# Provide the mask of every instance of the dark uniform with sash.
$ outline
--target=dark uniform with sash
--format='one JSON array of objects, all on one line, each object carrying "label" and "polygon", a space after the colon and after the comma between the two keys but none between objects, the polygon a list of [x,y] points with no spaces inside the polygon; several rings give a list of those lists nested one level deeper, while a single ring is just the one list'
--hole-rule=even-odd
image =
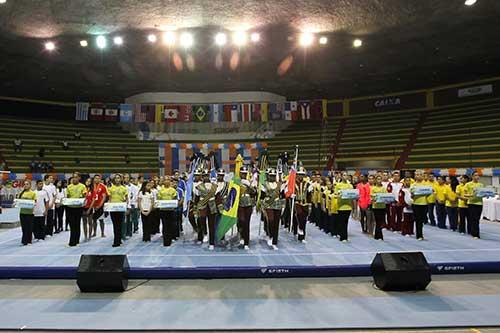
[{"label": "dark uniform with sash", "polygon": [[282,198],[281,185],[280,183],[276,181],[276,171],[272,169],[267,172],[268,181],[262,185],[261,192],[262,190],[262,204],[266,217],[266,233],[270,238],[268,245],[276,249],[276,246],[278,242],[279,228],[281,213],[284,206],[284,199]]},{"label": "dark uniform with sash", "polygon": [[252,185],[250,181],[246,179],[248,172],[247,167],[243,166],[240,171],[241,175],[240,193],[240,197],[238,211],[238,230],[245,246],[249,246],[250,232],[250,222],[253,209],[255,204],[256,188]]},{"label": "dark uniform with sash", "polygon": [[211,250],[215,243],[215,219],[218,212],[216,201],[216,194],[217,188],[216,184],[210,182],[208,172],[206,169],[203,174],[204,179],[202,183],[195,187],[195,200],[196,210],[194,213],[198,220],[198,242],[204,241],[203,240],[207,230],[207,219],[208,221],[208,233],[209,243]]},{"label": "dark uniform with sash", "polygon": [[306,226],[307,218],[310,212],[311,207],[311,203],[312,191],[311,185],[305,178],[306,172],[304,168],[300,168],[297,172],[297,177],[295,187],[295,194],[294,217],[293,230],[294,234],[298,235],[298,240],[305,243],[306,230]]}]

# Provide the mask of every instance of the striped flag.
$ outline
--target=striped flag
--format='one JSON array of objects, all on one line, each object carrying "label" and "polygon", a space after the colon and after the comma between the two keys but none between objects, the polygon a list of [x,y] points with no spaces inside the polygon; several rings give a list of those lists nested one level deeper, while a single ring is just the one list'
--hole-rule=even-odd
[{"label": "striped flag", "polygon": [[223,121],[224,112],[223,111],[223,105],[221,104],[213,104],[212,107],[212,111],[210,114],[210,122],[214,123],[218,123]]},{"label": "striped flag", "polygon": [[261,120],[261,104],[259,103],[257,103],[253,105],[253,111],[252,120],[260,122]]},{"label": "striped flag", "polygon": [[245,103],[240,106],[241,108],[241,121],[246,122],[250,122],[252,119],[253,104],[247,103]]},{"label": "striped flag", "polygon": [[146,122],[146,114],[142,111],[142,107],[141,104],[135,104],[134,111],[134,122],[138,123],[142,123]]},{"label": "striped flag", "polygon": [[301,101],[299,104],[299,108],[302,120],[306,120],[311,119],[311,107],[310,102],[306,101]]},{"label": "striped flag", "polygon": [[231,107],[231,122],[238,122],[239,120],[239,105],[237,104],[232,104]]},{"label": "striped flag", "polygon": [[89,112],[89,108],[90,104],[86,102],[77,102],[76,105],[76,112],[75,117],[76,115],[76,120],[81,121],[86,121],[88,120]]},{"label": "striped flag", "polygon": [[268,109],[268,103],[262,103],[261,106],[261,121],[263,122],[267,122],[269,118]]}]

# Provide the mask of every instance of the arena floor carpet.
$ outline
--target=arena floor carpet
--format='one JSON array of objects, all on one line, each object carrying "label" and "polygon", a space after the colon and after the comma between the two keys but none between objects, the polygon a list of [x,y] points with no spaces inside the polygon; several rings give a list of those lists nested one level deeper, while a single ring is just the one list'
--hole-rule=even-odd
[{"label": "arena floor carpet", "polygon": [[400,234],[384,231],[385,241],[377,241],[367,237],[360,232],[359,222],[351,220],[349,225],[350,243],[343,243],[323,233],[310,223],[307,227],[307,244],[298,243],[291,234],[283,229],[280,230],[279,251],[270,250],[265,241],[258,236],[259,220],[254,214],[252,223],[250,251],[246,251],[238,247],[236,241],[229,247],[216,247],[215,251],[209,251],[207,244],[195,245],[191,228],[187,227],[186,234],[171,248],[162,247],[160,235],[154,235],[152,243],[142,243],[140,234],[136,234],[120,248],[111,248],[112,228],[108,220],[106,226],[107,238],[96,238],[75,248],[65,248],[70,233],[65,232],[27,247],[20,246],[21,228],[12,229],[0,233],[0,278],[55,278],[62,279],[75,277],[79,259],[82,254],[127,254],[131,268],[129,274],[130,278],[223,278],[365,276],[370,275],[369,265],[377,252],[397,252],[422,251],[431,265],[434,274],[475,273],[491,273],[500,272],[500,223],[481,223],[481,240],[474,240],[470,237],[449,231],[427,226],[424,229],[425,241],[420,242],[413,238],[402,237]]}]

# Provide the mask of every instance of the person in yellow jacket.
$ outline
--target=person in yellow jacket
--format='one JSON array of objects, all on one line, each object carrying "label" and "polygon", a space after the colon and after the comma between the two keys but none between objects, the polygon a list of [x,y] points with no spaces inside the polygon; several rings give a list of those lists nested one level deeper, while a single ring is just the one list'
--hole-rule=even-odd
[{"label": "person in yellow jacket", "polygon": [[346,172],[342,172],[342,181],[335,184],[335,192],[337,196],[338,206],[337,231],[339,236],[339,240],[343,242],[348,242],[348,223],[349,219],[353,206],[353,199],[341,199],[341,190],[353,189],[353,185],[349,181],[349,176]]},{"label": "person in yellow jacket", "polygon": [[428,206],[427,195],[419,195],[415,193],[416,188],[420,186],[427,186],[423,179],[423,174],[420,172],[415,172],[415,183],[410,186],[411,199],[413,200],[412,208],[414,213],[416,229],[416,238],[420,241],[424,240],[423,233],[423,226],[427,220],[427,212]]},{"label": "person in yellow jacket", "polygon": [[457,231],[458,221],[458,197],[457,192],[458,180],[454,177],[446,177],[446,187],[445,196],[446,200],[445,204],[446,208],[446,214],[448,217],[449,224],[452,231]]},{"label": "person in yellow jacket", "polygon": [[331,182],[328,178],[324,178],[320,181],[322,182],[321,192],[320,205],[321,211],[320,218],[320,222],[319,226],[322,231],[327,232],[328,216],[328,206],[327,201],[329,201],[328,196],[330,192],[329,187],[329,183],[331,186]]},{"label": "person in yellow jacket", "polygon": [[[34,213],[34,208],[20,208],[20,220],[22,232],[22,239],[21,241],[23,246],[30,245],[32,244],[33,233]],[[31,181],[26,179],[23,183],[23,189],[17,197],[18,199],[31,200],[36,201],[36,193],[31,190]]]},{"label": "person in yellow jacket", "polygon": [[458,217],[459,215],[458,226],[459,232],[463,235],[467,231],[470,235],[470,223],[468,223],[469,216],[468,205],[468,194],[467,190],[466,185],[470,180],[468,175],[462,175],[460,178],[460,184],[456,187],[456,192],[458,199]]},{"label": "person in yellow jacket", "polygon": [[[436,221],[434,213],[436,199],[434,194],[429,194],[426,198],[428,206],[427,212],[428,218],[427,216],[425,224],[429,223],[432,226],[436,226]],[[437,183],[435,179],[434,174],[430,173],[424,173],[423,178],[423,184],[426,185],[430,186],[435,187]]]},{"label": "person in yellow jacket", "polygon": [[376,193],[387,193],[387,186],[383,185],[381,176],[377,176],[375,180],[375,184],[371,188],[371,199],[373,212],[375,219],[375,227],[374,240],[383,240],[383,236],[382,229],[383,225],[385,225],[386,221],[386,203],[380,203],[376,202]]},{"label": "person in yellow jacket", "polygon": [[331,184],[328,197],[329,197],[328,212],[329,210],[329,219],[327,229],[327,233],[329,233],[334,237],[338,237],[337,224],[338,226],[338,200],[335,193],[334,184]]},{"label": "person in yellow jacket", "polygon": [[469,217],[470,229],[470,233],[474,239],[480,239],[480,232],[479,227],[483,204],[483,198],[479,197],[474,193],[476,188],[484,187],[483,183],[479,182],[480,178],[478,171],[472,174],[472,180],[466,184],[466,189],[467,193],[466,196],[468,199]]},{"label": "person in yellow jacket", "polygon": [[[71,247],[77,246],[79,243],[81,232],[81,226],[80,222],[82,217],[83,211],[82,206],[66,206],[66,218],[70,226],[70,237],[68,246]],[[74,199],[81,199],[86,197],[87,189],[85,185],[80,182],[80,174],[77,172],[75,172],[72,177],[68,186],[66,190],[66,197]]]},{"label": "person in yellow jacket", "polygon": [[[167,247],[171,246],[172,242],[175,237],[176,231],[176,225],[175,208],[170,209],[162,208],[159,213],[162,225],[163,246]],[[162,184],[158,191],[157,196],[157,200],[178,200],[178,194],[177,190],[173,187],[170,176],[166,176],[164,179]]]},{"label": "person in yellow jacket", "polygon": [[434,188],[435,205],[437,218],[437,224],[438,228],[442,229],[446,229],[446,205],[445,207],[446,201],[446,192],[447,188],[444,177],[438,175],[437,181],[433,188]]},{"label": "person in yellow jacket", "polygon": [[[122,177],[120,174],[116,174],[113,179],[113,183],[108,190],[109,198],[109,203],[128,203],[128,189],[122,183]],[[113,235],[114,233],[113,247],[117,247],[121,246],[122,237],[121,236],[122,225],[124,222],[125,216],[125,212],[110,212],[111,219],[113,224]]]}]

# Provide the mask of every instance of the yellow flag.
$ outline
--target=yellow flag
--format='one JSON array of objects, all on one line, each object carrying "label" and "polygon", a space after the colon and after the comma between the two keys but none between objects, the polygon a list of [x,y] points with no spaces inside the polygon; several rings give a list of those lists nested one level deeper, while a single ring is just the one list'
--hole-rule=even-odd
[{"label": "yellow flag", "polygon": [[243,164],[243,160],[244,161],[241,155],[239,153],[235,160],[235,178],[240,178],[240,170]]},{"label": "yellow flag", "polygon": [[161,123],[164,117],[164,108],[162,104],[156,104],[155,113],[155,123]]},{"label": "yellow flag", "polygon": [[263,122],[267,122],[268,120],[268,103],[262,103],[261,106],[261,121]]},{"label": "yellow flag", "polygon": [[328,118],[327,105],[327,101],[328,100],[324,99],[322,101],[322,118],[324,119]]}]

